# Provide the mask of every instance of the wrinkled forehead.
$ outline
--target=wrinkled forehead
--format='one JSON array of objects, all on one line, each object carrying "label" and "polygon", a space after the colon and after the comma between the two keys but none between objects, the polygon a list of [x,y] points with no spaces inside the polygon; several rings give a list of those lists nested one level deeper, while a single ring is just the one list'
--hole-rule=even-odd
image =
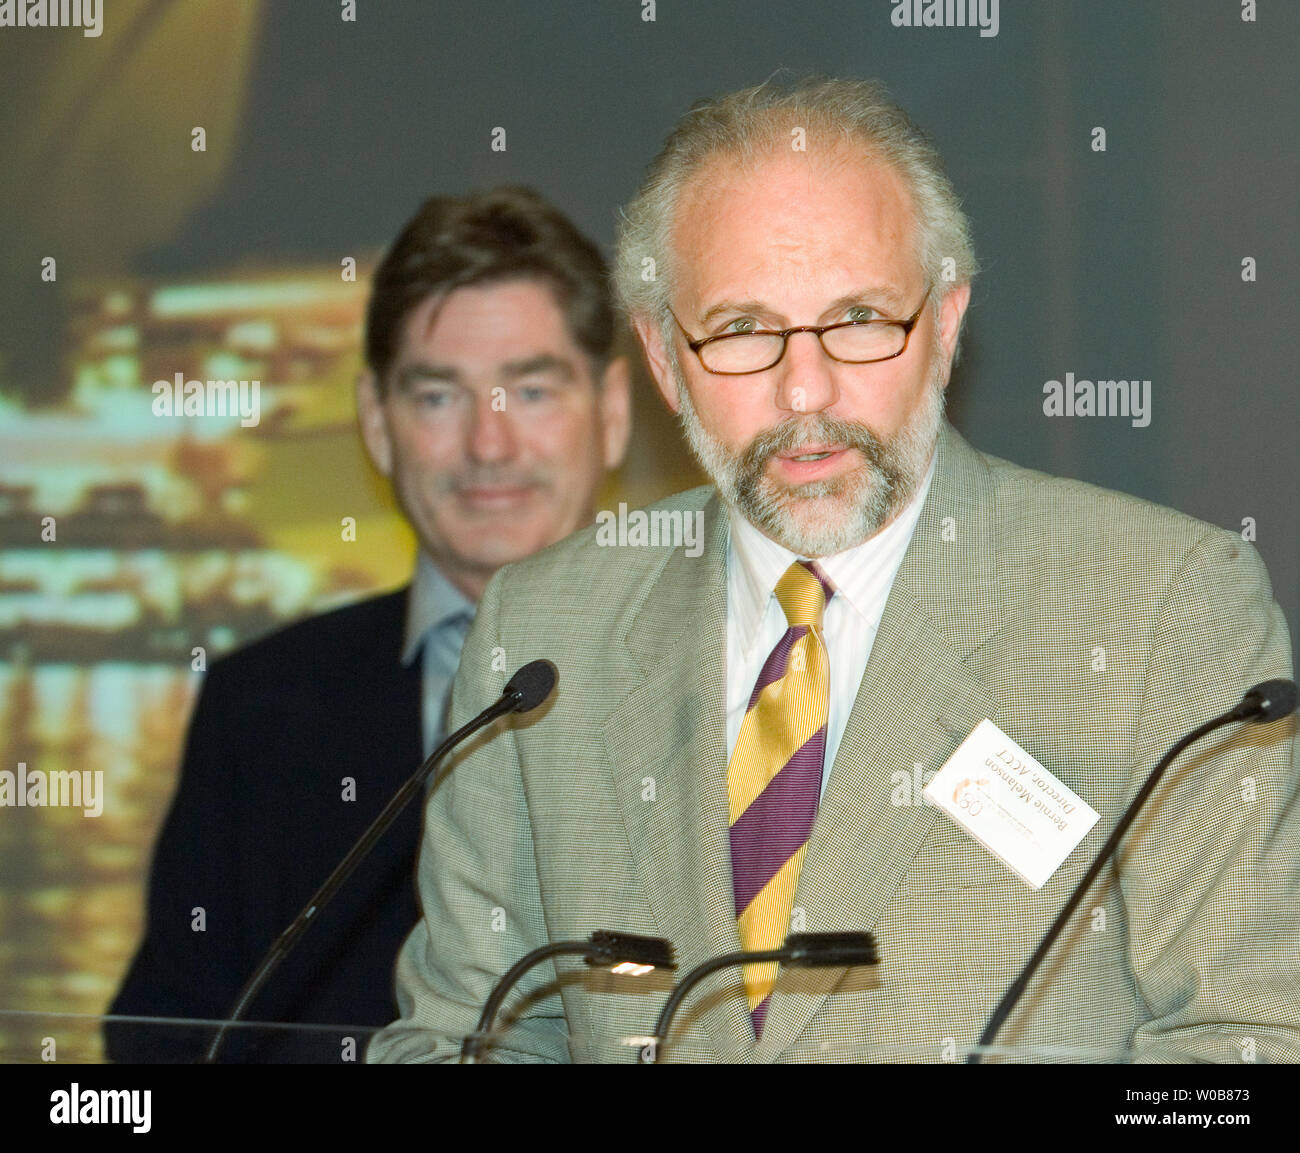
[{"label": "wrinkled forehead", "polygon": [[801,151],[779,137],[765,148],[748,154],[720,152],[707,159],[680,190],[668,240],[674,299],[694,302],[735,293],[763,299],[766,293],[799,286],[815,293],[820,286],[831,297],[848,290],[853,282],[893,284],[903,295],[920,293],[924,286],[911,192],[897,169],[848,142],[820,143],[811,138]]}]

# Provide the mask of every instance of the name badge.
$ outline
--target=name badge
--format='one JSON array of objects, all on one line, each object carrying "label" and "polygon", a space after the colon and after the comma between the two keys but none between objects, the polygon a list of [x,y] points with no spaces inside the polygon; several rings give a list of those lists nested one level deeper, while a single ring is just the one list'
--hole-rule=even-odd
[{"label": "name badge", "polygon": [[923,794],[1034,890],[1041,888],[1096,823],[1100,815],[995,724],[986,718],[978,725],[926,786]]}]

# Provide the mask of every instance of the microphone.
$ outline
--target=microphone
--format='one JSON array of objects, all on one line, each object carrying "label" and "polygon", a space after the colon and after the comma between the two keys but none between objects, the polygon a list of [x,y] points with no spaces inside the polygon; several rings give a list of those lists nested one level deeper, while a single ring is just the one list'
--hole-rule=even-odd
[{"label": "microphone", "polygon": [[981,1064],[981,1050],[989,1046],[1027,987],[1030,980],[1087,890],[1111,856],[1148,797],[1154,790],[1165,770],[1180,753],[1193,743],[1221,726],[1238,721],[1268,723],[1289,716],[1297,706],[1297,686],[1292,680],[1276,679],[1260,683],[1250,689],[1234,708],[1197,728],[1177,742],[1155,767],[1134,798],[1033,954],[997,1006],[967,1059],[966,1064]]},{"label": "microphone", "polygon": [[722,968],[776,961],[788,966],[806,968],[876,965],[879,959],[874,936],[868,932],[790,933],[782,947],[773,950],[729,953],[704,962],[688,973],[673,990],[663,1007],[652,1036],[639,1052],[638,1064],[656,1064],[674,1016],[690,989],[706,977]]},{"label": "microphone", "polygon": [[466,1036],[462,1043],[461,1062],[473,1064],[486,1050],[497,1015],[508,993],[529,970],[548,958],[561,955],[579,955],[588,965],[608,968],[618,974],[639,977],[657,968],[676,969],[674,947],[667,939],[601,930],[594,932],[587,941],[564,941],[549,943],[530,952],[512,966],[495,984],[483,1008],[474,1033]]},{"label": "microphone", "polygon": [[542,703],[550,694],[556,682],[557,670],[549,660],[535,660],[520,668],[505,686],[502,695],[512,697],[515,703],[512,711],[523,713],[531,711]]},{"label": "microphone", "polygon": [[1258,684],[1246,693],[1242,701],[1233,711],[1234,719],[1266,723],[1283,718],[1295,710],[1297,703],[1297,685],[1293,680],[1275,679]]},{"label": "microphone", "polygon": [[[520,668],[508,682],[498,700],[443,741],[402,786],[277,940],[240,991],[229,1015],[221,1025],[204,1056],[203,1063],[213,1063],[229,1027],[239,1021],[270,976],[290,952],[302,934],[412,799],[418,794],[443,758],[462,741],[504,714],[530,712],[550,697],[557,678],[557,670],[551,662],[539,658]],[[432,787],[443,778],[439,774]]]}]

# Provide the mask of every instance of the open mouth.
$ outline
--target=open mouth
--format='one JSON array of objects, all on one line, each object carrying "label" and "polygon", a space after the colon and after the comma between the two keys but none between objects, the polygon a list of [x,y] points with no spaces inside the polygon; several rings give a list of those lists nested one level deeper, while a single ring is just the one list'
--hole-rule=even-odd
[{"label": "open mouth", "polygon": [[777,474],[787,482],[796,484],[826,480],[840,473],[851,449],[844,445],[825,445],[813,444],[799,446],[792,450],[780,453],[775,456],[773,464]]},{"label": "open mouth", "polygon": [[846,450],[846,446],[841,444],[825,444],[813,443],[797,446],[791,449],[777,454],[781,459],[803,461],[826,459],[835,454]]}]

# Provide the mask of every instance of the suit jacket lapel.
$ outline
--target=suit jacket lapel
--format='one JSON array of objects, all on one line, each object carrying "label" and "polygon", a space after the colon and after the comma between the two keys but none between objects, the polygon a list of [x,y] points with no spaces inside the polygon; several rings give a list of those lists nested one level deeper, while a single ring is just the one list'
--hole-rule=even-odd
[{"label": "suit jacket lapel", "polygon": [[[706,545],[701,556],[688,558],[682,549],[673,550],[653,582],[625,637],[638,682],[606,721],[603,733],[632,848],[652,910],[686,967],[740,947],[734,912],[727,815],[725,693],[727,639],[726,588],[727,512],[715,494],[705,507]],[[710,997],[708,983],[678,1017],[675,1033],[696,1013],[724,1061],[745,1061],[753,1055],[753,1034],[742,996]],[[646,777],[653,778],[654,801],[645,799]]]},{"label": "suit jacket lapel", "polygon": [[[803,911],[807,931],[870,930],[901,883],[939,813],[912,794],[917,762],[925,774],[934,773],[979,721],[995,714],[998,704],[964,662],[1001,624],[992,564],[993,495],[986,464],[946,423],[939,441],[935,476],[911,543],[895,579],[813,829],[794,904]],[[843,969],[781,976],[755,1057],[770,1061],[791,1046],[847,972]],[[889,941],[879,941],[882,964],[888,964]],[[896,804],[901,786],[910,803]]]}]

